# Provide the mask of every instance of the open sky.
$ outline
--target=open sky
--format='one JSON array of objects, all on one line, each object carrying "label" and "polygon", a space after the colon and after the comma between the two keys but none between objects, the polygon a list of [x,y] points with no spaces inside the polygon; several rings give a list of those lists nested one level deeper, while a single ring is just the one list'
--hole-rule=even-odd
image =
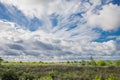
[{"label": "open sky", "polygon": [[89,59],[90,55],[97,59],[111,60],[120,59],[120,0],[0,0],[0,55],[4,60],[11,61],[57,61],[78,60],[85,60]]}]

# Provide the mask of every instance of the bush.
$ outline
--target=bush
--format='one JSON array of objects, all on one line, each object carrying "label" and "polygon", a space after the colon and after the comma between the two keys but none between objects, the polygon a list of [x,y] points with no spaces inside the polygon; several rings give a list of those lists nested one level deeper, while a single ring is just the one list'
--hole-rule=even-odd
[{"label": "bush", "polygon": [[4,72],[2,76],[2,80],[19,80],[19,78],[17,74],[13,71],[11,70],[7,70],[9,71],[4,71]]},{"label": "bush", "polygon": [[3,60],[0,56],[0,66],[1,64],[1,63]]},{"label": "bush", "polygon": [[98,62],[97,60],[97,65],[100,66],[106,66],[106,62],[103,60],[99,60]]},{"label": "bush", "polygon": [[95,79],[93,80],[101,80],[101,77],[99,76],[95,76]]},{"label": "bush", "polygon": [[120,66],[120,60],[118,60],[114,62],[116,66]]},{"label": "bush", "polygon": [[96,66],[96,61],[92,58],[94,57],[90,57],[90,65],[95,66]]},{"label": "bush", "polygon": [[111,75],[105,80],[120,80],[115,77],[116,76]]},{"label": "bush", "polygon": [[82,66],[86,65],[86,61],[82,60],[81,63]]},{"label": "bush", "polygon": [[33,75],[29,73],[23,73],[23,75],[21,76],[23,80],[33,80],[35,78],[34,75]]},{"label": "bush", "polygon": [[45,77],[41,77],[40,80],[54,80],[49,76],[43,76]]},{"label": "bush", "polygon": [[99,76],[95,76],[95,79],[92,80],[106,80],[105,76],[101,76],[103,75]]}]

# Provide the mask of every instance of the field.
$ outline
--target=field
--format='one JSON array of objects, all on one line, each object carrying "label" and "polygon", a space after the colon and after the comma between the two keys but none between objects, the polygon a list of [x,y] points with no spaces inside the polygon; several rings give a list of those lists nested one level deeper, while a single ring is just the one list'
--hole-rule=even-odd
[{"label": "field", "polygon": [[0,67],[0,80],[120,80],[120,60],[116,61],[105,61],[101,60],[97,61],[91,60],[89,61],[77,61],[69,62],[71,61],[65,62],[2,62],[1,66]]}]

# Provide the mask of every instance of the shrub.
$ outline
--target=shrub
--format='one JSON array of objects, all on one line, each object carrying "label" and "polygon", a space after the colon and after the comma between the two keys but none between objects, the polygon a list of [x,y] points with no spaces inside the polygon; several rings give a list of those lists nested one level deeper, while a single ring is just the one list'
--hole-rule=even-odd
[{"label": "shrub", "polygon": [[43,76],[45,77],[41,77],[40,80],[54,80],[49,76]]},{"label": "shrub", "polygon": [[115,77],[116,76],[111,75],[110,74],[110,78],[109,76],[106,80],[120,80]]},{"label": "shrub", "polygon": [[71,61],[67,61],[68,65],[70,62]]},{"label": "shrub", "polygon": [[1,64],[1,63],[3,60],[0,56],[0,66]]},{"label": "shrub", "polygon": [[97,76],[96,75],[94,80],[101,80],[101,77]]},{"label": "shrub", "polygon": [[106,80],[104,76],[94,76],[96,77],[92,80]]},{"label": "shrub", "polygon": [[82,60],[81,63],[82,66],[86,65],[86,61]]},{"label": "shrub", "polygon": [[97,60],[97,65],[100,66],[106,66],[106,62],[103,60],[99,60],[98,62]]},{"label": "shrub", "polygon": [[24,80],[33,80],[35,78],[34,75],[33,75],[29,73],[23,73],[22,78]]},{"label": "shrub", "polygon": [[96,66],[96,63],[94,59],[92,58],[94,57],[90,57],[90,65],[95,66]]},{"label": "shrub", "polygon": [[120,66],[120,60],[118,60],[114,62],[116,66]]},{"label": "shrub", "polygon": [[13,71],[11,70],[7,70],[9,71],[4,71],[4,72],[2,76],[2,80],[19,80],[19,78],[17,74]]}]

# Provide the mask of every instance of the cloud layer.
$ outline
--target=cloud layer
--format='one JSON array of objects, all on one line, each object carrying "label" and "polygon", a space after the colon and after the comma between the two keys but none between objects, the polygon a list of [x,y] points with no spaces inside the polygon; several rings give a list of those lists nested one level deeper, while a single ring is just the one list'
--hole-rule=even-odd
[{"label": "cloud layer", "polygon": [[[118,48],[119,44],[117,44],[118,39],[119,41],[119,36],[115,36],[117,40],[110,40],[102,42],[96,42],[95,40],[101,37],[101,33],[96,31],[95,28],[99,28],[103,31],[110,31],[119,29],[120,25],[120,7],[111,3],[110,4],[111,0],[91,0],[87,1],[81,0],[28,0],[15,0],[11,1],[9,0],[3,1],[5,0],[0,0],[0,2],[6,6],[10,13],[15,15],[14,10],[12,7],[16,7],[18,9],[26,16],[27,20],[30,20],[35,17],[40,20],[41,20],[42,24],[36,31],[31,31],[27,28],[29,27],[24,28],[13,21],[14,22],[5,21],[1,20],[0,23],[0,56],[2,56],[5,60],[16,61],[41,61],[39,60],[46,61],[59,61],[74,60],[89,59],[90,56],[94,56],[95,59],[116,59],[113,57],[119,58],[120,54],[120,52]],[[21,24],[23,24],[22,21]]]},{"label": "cloud layer", "polygon": [[[106,31],[110,30],[117,29],[120,27],[120,17],[119,19],[120,15],[120,6],[115,5],[111,4],[103,6],[102,10],[99,11],[98,14],[91,14],[89,18],[88,19],[89,24],[92,26],[97,26],[101,28]],[[98,22],[95,22],[96,21]]]},{"label": "cloud layer", "polygon": [[1,44],[0,45],[0,55],[4,57],[6,60],[17,61],[21,61],[19,60],[26,61],[31,61],[29,60],[36,61],[42,60],[45,61],[56,61],[73,60],[77,60],[85,58],[86,59],[91,56],[96,56],[96,58],[102,56],[110,56],[116,52],[116,45],[115,41],[111,40],[111,41],[101,43],[95,42],[89,42],[92,40],[97,37],[97,35],[93,39],[94,34],[93,34],[89,32],[88,31],[85,35],[84,33],[76,37],[78,38],[69,38],[69,37],[64,38],[64,36],[58,36],[61,38],[57,38],[59,37],[54,35],[56,34],[47,34],[44,32],[40,30],[33,32],[28,31],[18,28],[20,27],[15,27],[15,24],[13,23],[0,21],[0,25],[2,25],[0,28],[1,32],[0,33]]}]

